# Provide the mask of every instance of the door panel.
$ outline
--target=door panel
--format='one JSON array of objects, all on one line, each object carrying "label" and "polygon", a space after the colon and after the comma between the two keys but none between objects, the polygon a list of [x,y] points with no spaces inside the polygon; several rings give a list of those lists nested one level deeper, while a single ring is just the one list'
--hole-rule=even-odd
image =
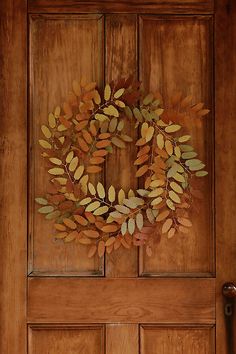
[{"label": "door panel", "polygon": [[[139,28],[140,48],[139,53],[140,57],[139,66],[140,77],[146,91],[160,90],[166,105],[170,104],[169,99],[174,92],[182,91],[185,96],[191,94],[196,102],[205,102],[212,112],[213,97],[212,92],[212,67],[213,63],[212,56],[212,18],[207,16],[181,17],[168,16],[164,17],[152,16],[141,16]],[[212,174],[214,155],[213,133],[214,129],[214,118],[213,113],[199,123],[187,117],[180,122],[185,125],[192,136],[193,144],[199,153],[200,158],[206,161],[206,165],[209,172],[208,178],[196,182],[193,188],[201,191],[203,200],[199,199],[194,203],[191,216],[194,221],[190,233],[186,236],[179,236],[170,240],[164,237],[155,249],[153,257],[149,257],[144,254],[140,257],[140,274],[157,274],[162,275],[168,273],[176,274],[181,273],[186,274],[193,273],[197,276],[214,273],[214,239],[213,216],[213,181]]]},{"label": "door panel", "polygon": [[30,176],[30,195],[31,209],[29,214],[31,218],[30,223],[31,251],[29,269],[35,274],[67,274],[80,275],[103,274],[103,263],[96,257],[88,260],[86,249],[70,244],[64,245],[60,242],[53,241],[53,224],[41,217],[37,211],[34,199],[45,191],[45,181],[49,181],[46,162],[42,160],[40,148],[38,141],[41,136],[41,125],[47,123],[47,116],[49,112],[54,110],[56,106],[61,104],[71,89],[73,80],[78,77],[84,77],[89,80],[102,84],[103,80],[103,17],[99,15],[41,16],[35,15],[31,17],[30,26],[30,130],[31,169]]},{"label": "door panel", "polygon": [[30,326],[29,329],[28,342],[29,340],[29,354],[55,353],[86,354],[102,354],[104,351],[104,331],[103,327],[88,327],[76,326],[72,327],[54,326]]},{"label": "door panel", "polygon": [[215,354],[214,346],[215,338],[214,331],[214,327],[169,327],[141,326],[141,354],[156,354],[158,349],[158,354],[164,354],[168,353],[177,354],[181,353],[202,354]]}]

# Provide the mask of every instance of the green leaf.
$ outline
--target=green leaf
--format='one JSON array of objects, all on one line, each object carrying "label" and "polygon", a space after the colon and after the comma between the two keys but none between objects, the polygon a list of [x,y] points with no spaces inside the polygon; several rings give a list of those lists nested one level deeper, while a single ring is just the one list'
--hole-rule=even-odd
[{"label": "green leaf", "polygon": [[45,198],[37,197],[39,198],[35,198],[35,200],[38,204],[43,205],[47,205],[48,203],[48,202]]},{"label": "green leaf", "polygon": [[199,171],[194,174],[198,177],[203,177],[209,174],[208,173],[207,171]]},{"label": "green leaf", "polygon": [[193,151],[189,152],[186,152],[182,153],[181,157],[184,159],[189,159],[193,158],[197,156],[197,153]]},{"label": "green leaf", "polygon": [[149,93],[143,100],[143,104],[146,105],[150,104],[153,100],[154,97],[152,93]]},{"label": "green leaf", "polygon": [[52,206],[44,206],[38,209],[38,211],[39,213],[46,214],[50,213],[54,211],[54,207]]}]

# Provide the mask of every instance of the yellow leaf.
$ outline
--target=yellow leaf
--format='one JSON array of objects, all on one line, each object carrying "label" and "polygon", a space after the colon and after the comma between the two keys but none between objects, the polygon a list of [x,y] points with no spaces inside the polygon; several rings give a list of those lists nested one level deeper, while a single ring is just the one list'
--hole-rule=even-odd
[{"label": "yellow leaf", "polygon": [[[100,207],[100,202],[98,201],[94,201],[96,202],[93,202],[87,206],[85,210],[86,212],[93,211],[98,208]],[[80,203],[81,205],[81,202]]]},{"label": "yellow leaf", "polygon": [[98,245],[98,255],[100,258],[103,257],[105,250],[105,242],[104,241],[100,241]]},{"label": "yellow leaf", "polygon": [[106,84],[104,91],[104,97],[105,101],[108,101],[110,99],[111,95],[111,88],[109,84]]},{"label": "yellow leaf", "polygon": [[42,125],[41,128],[42,132],[47,139],[51,138],[52,135],[50,130],[49,129],[46,125]]},{"label": "yellow leaf", "polygon": [[96,253],[97,249],[97,246],[95,245],[91,245],[91,247],[89,249],[88,254],[88,258],[92,258]]},{"label": "yellow leaf", "polygon": [[115,92],[114,97],[116,99],[120,98],[123,94],[125,90],[124,88],[121,88]]},{"label": "yellow leaf", "polygon": [[92,195],[96,195],[96,190],[92,183],[89,182],[88,187],[89,191],[91,194]]},{"label": "yellow leaf", "polygon": [[98,106],[101,102],[101,98],[99,93],[96,89],[94,92],[94,101]]},{"label": "yellow leaf", "polygon": [[99,113],[95,114],[95,119],[102,122],[108,119],[107,115],[101,114],[102,113]]},{"label": "yellow leaf", "polygon": [[165,128],[165,132],[167,133],[171,133],[179,131],[181,128],[181,126],[176,124],[171,124],[173,125],[170,125]]},{"label": "yellow leaf", "polygon": [[61,111],[60,105],[59,107],[58,105],[55,109],[54,114],[55,118],[59,118]]},{"label": "yellow leaf", "polygon": [[64,169],[62,168],[51,168],[53,169],[49,169],[48,172],[49,174],[56,175],[63,175],[64,173]]},{"label": "yellow leaf", "polygon": [[177,158],[180,158],[181,156],[181,151],[179,147],[180,146],[175,146],[174,151],[174,152]]},{"label": "yellow leaf", "polygon": [[40,146],[46,149],[51,149],[52,147],[50,143],[44,140],[39,140],[39,142]]},{"label": "yellow leaf", "polygon": [[119,204],[122,204],[124,199],[125,199],[125,193],[123,189],[120,189],[118,193],[118,200]]},{"label": "yellow leaf", "polygon": [[79,202],[80,204],[81,205],[87,205],[88,204],[93,200],[89,197],[83,199]]},{"label": "yellow leaf", "polygon": [[108,105],[110,106],[104,108],[103,111],[104,113],[110,116],[119,117],[119,113],[117,109],[112,105]]},{"label": "yellow leaf", "polygon": [[69,163],[70,163],[74,156],[74,152],[72,151],[70,151],[67,156],[66,158],[66,162]]},{"label": "yellow leaf", "polygon": [[53,113],[49,113],[48,118],[48,120],[50,128],[55,128],[56,126],[56,122],[55,117]]},{"label": "yellow leaf", "polygon": [[82,175],[84,171],[84,166],[82,165],[80,165],[76,170],[74,174],[74,178],[75,180],[79,180]]},{"label": "yellow leaf", "polygon": [[169,191],[169,195],[170,199],[176,203],[180,203],[181,201],[179,196],[173,191]]},{"label": "yellow leaf", "polygon": [[108,198],[111,203],[115,201],[116,195],[115,188],[111,185],[108,190]]},{"label": "yellow leaf", "polygon": [[189,135],[185,135],[180,137],[179,136],[178,140],[181,144],[182,143],[189,141],[191,138],[191,136]]},{"label": "yellow leaf", "polygon": [[175,182],[171,182],[170,185],[171,188],[176,192],[182,194],[183,192],[183,190],[181,186]]},{"label": "yellow leaf", "polygon": [[101,184],[103,183],[98,182],[97,185],[97,192],[100,198],[103,198],[101,199],[105,198],[105,190],[103,185]]},{"label": "yellow leaf", "polygon": [[102,215],[108,212],[109,209],[108,206],[103,206],[101,207],[100,207],[93,212],[93,214],[97,216]]},{"label": "yellow leaf", "polygon": [[155,189],[148,194],[148,197],[157,197],[161,195],[164,191],[164,189],[162,188],[157,188]]},{"label": "yellow leaf", "polygon": [[62,162],[60,159],[56,158],[49,158],[49,161],[53,163],[54,164],[55,164],[59,166],[63,163]]},{"label": "yellow leaf", "polygon": [[152,139],[154,132],[154,128],[155,127],[151,126],[147,129],[145,138],[146,142],[148,142]]},{"label": "yellow leaf", "polygon": [[155,109],[155,113],[159,116],[161,116],[163,114],[164,110],[165,109],[159,108],[156,110]]},{"label": "yellow leaf", "polygon": [[160,204],[162,202],[163,198],[159,196],[160,197],[155,198],[151,203],[151,205],[154,205],[152,206]]},{"label": "yellow leaf", "polygon": [[76,157],[78,156],[74,157],[71,161],[69,165],[69,171],[74,172],[78,164],[78,157]]},{"label": "yellow leaf", "polygon": [[156,138],[157,142],[157,144],[158,148],[162,150],[164,146],[164,138],[162,134],[158,134]]},{"label": "yellow leaf", "polygon": [[167,205],[169,209],[174,210],[175,210],[175,207],[172,200],[168,199],[166,201],[166,205]]}]

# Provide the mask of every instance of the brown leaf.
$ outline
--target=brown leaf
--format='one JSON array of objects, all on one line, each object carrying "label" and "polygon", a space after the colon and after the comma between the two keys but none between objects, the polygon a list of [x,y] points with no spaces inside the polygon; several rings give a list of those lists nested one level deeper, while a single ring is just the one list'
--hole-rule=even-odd
[{"label": "brown leaf", "polygon": [[141,157],[140,156],[148,154],[149,150],[150,152],[150,147],[151,146],[147,145],[143,147],[139,150],[139,151],[137,155],[137,157]]},{"label": "brown leaf", "polygon": [[84,235],[90,238],[99,238],[100,235],[99,232],[95,231],[97,230],[88,229],[87,230],[83,230]]},{"label": "brown leaf", "polygon": [[82,151],[87,152],[89,151],[89,147],[83,138],[78,137],[78,143],[80,147],[82,150]]},{"label": "brown leaf", "polygon": [[119,226],[115,224],[109,224],[104,226],[103,225],[102,230],[103,232],[108,233],[116,232],[119,228]]},{"label": "brown leaf", "polygon": [[72,220],[68,218],[64,218],[63,221],[64,224],[71,229],[75,230],[77,227],[76,223]]},{"label": "brown leaf", "polygon": [[103,257],[105,250],[105,245],[104,241],[101,240],[98,245],[98,255],[100,258]]},{"label": "brown leaf", "polygon": [[97,164],[101,164],[106,160],[102,157],[92,157],[91,159],[90,157],[89,163],[92,164],[99,165]]},{"label": "brown leaf", "polygon": [[138,158],[134,161],[134,165],[140,165],[147,161],[149,159],[149,155],[142,155],[142,156]]},{"label": "brown leaf", "polygon": [[95,220],[96,220],[94,215],[90,212],[85,212],[84,214],[88,221],[93,224],[94,222],[95,224]]},{"label": "brown leaf", "polygon": [[85,218],[80,215],[74,215],[74,220],[75,218],[76,222],[83,226],[85,226],[89,223],[88,222]]},{"label": "brown leaf", "polygon": [[102,141],[98,141],[96,144],[96,146],[98,149],[103,148],[104,148],[111,145],[111,141],[109,140],[100,140]]},{"label": "brown leaf", "polygon": [[137,170],[135,177],[136,175],[136,177],[140,177],[144,175],[148,170],[148,168],[149,170],[148,165],[145,165],[143,166]]},{"label": "brown leaf", "polygon": [[101,171],[103,169],[99,166],[93,165],[89,166],[87,168],[87,173],[97,173]]},{"label": "brown leaf", "polygon": [[107,139],[112,136],[111,135],[110,133],[102,133],[100,134],[99,134],[98,138],[102,140],[105,139]]},{"label": "brown leaf", "polygon": [[108,153],[108,151],[103,149],[99,150],[94,151],[92,155],[94,156],[92,157],[102,157],[107,155]]},{"label": "brown leaf", "polygon": [[88,258],[92,258],[96,253],[97,249],[97,246],[95,245],[91,245],[88,252]]},{"label": "brown leaf", "polygon": [[61,203],[60,203],[58,207],[58,209],[62,211],[71,210],[73,208],[74,204],[72,201],[65,201]]},{"label": "brown leaf", "polygon": [[83,130],[82,133],[84,139],[87,144],[91,144],[93,141],[93,139],[91,135],[87,130]]}]

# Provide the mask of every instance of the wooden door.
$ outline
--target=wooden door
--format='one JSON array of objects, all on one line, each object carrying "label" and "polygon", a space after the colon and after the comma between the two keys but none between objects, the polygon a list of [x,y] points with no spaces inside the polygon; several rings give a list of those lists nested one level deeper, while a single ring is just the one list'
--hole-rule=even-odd
[{"label": "wooden door", "polygon": [[[207,0],[175,1],[171,0],[150,2],[143,0],[130,1],[30,0],[27,5],[25,0],[2,0],[0,5],[1,19],[0,45],[1,49],[1,224],[1,353],[8,354],[122,354],[165,354],[176,353],[227,354],[227,348],[222,289],[223,282],[236,280],[235,261],[235,191],[234,178],[236,171],[235,146],[235,103],[234,94],[236,87],[235,73],[236,61],[236,4],[229,0]],[[121,248],[109,255],[87,259],[87,249],[71,243],[55,242],[50,236],[53,226],[38,214],[33,199],[44,190],[46,174],[37,143],[40,135],[40,126],[45,122],[48,112],[61,102],[71,87],[73,80],[85,76],[87,80],[97,81],[101,88],[105,82],[131,75],[142,81],[145,91],[160,90],[165,97],[177,89],[192,95],[197,102],[205,102],[212,112],[199,126],[191,122],[188,126],[201,157],[206,161],[209,174],[200,185],[205,198],[194,215],[192,232],[187,235],[177,235],[170,239],[163,237],[160,243],[155,245],[153,257],[148,257],[143,250]],[[104,178],[108,185],[113,184],[127,192],[130,188],[136,188],[134,161],[135,147],[131,145],[125,153],[117,149],[107,163]],[[129,134],[136,138],[136,132],[130,123]]]}]

